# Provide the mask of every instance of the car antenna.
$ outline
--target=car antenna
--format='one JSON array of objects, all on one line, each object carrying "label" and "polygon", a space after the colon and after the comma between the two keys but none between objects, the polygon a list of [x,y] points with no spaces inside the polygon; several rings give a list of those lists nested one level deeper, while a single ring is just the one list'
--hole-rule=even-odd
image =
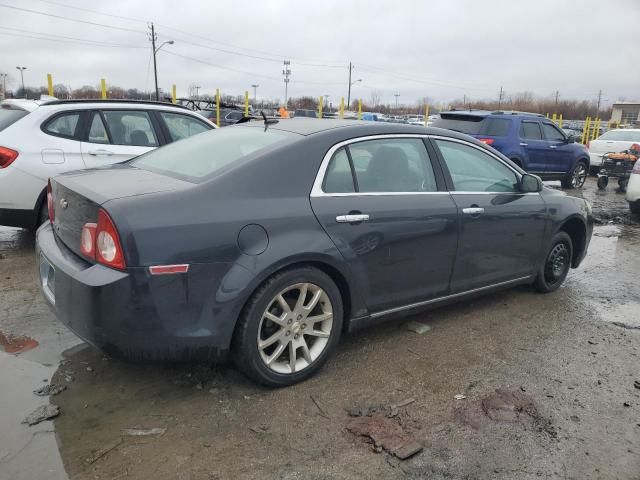
[{"label": "car antenna", "polygon": [[264,131],[266,131],[269,125],[278,123],[278,120],[276,119],[268,119],[265,113],[261,110],[260,112],[262,117],[263,117],[264,123],[264,127],[265,127]]}]

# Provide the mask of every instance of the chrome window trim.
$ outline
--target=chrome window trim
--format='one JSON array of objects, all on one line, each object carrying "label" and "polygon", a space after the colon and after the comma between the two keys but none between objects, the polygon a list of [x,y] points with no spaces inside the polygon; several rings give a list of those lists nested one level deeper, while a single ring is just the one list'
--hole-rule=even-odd
[{"label": "chrome window trim", "polygon": [[470,142],[460,139],[438,135],[414,134],[395,134],[379,134],[353,138],[338,143],[334,145],[328,150],[323,159],[314,181],[310,196],[315,197],[379,196],[418,195],[439,195],[462,194],[482,194],[487,195],[506,194],[529,195],[538,195],[538,192],[520,193],[522,192],[488,192],[480,191],[476,192],[466,191],[446,191],[424,192],[359,192],[327,193],[322,190],[322,186],[329,163],[336,151],[345,146],[371,140],[410,138],[442,140],[463,144],[473,148],[492,157],[508,168],[515,174],[517,179],[521,180],[522,174],[493,153],[489,152]]}]

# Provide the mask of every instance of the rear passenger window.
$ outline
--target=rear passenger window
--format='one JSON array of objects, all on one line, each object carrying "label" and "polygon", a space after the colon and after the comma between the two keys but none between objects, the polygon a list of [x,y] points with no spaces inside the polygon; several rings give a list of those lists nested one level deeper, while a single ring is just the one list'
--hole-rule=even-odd
[{"label": "rear passenger window", "polygon": [[101,117],[98,113],[94,113],[93,116],[88,136],[88,142],[92,143],[109,144],[109,139]]},{"label": "rear passenger window", "polygon": [[347,154],[345,149],[341,147],[333,156],[329,164],[325,178],[323,189],[326,193],[350,193],[355,192],[353,177]]},{"label": "rear passenger window", "polygon": [[348,146],[355,172],[359,192],[368,193],[379,192],[432,192],[437,190],[435,176],[424,143],[419,139],[395,139],[373,140],[355,143]]},{"label": "rear passenger window", "polygon": [[491,136],[507,136],[508,132],[511,125],[511,120],[507,119],[489,118],[485,120],[485,130],[484,134]]},{"label": "rear passenger window", "polygon": [[75,136],[75,131],[79,120],[80,114],[78,111],[65,114],[59,115],[47,123],[44,129],[46,133],[52,134],[58,136],[72,138]]},{"label": "rear passenger window", "polygon": [[125,111],[114,111],[108,110],[103,112],[113,144],[118,145],[140,146],[147,147],[157,146],[158,144],[148,113],[143,111],[123,110]]},{"label": "rear passenger window", "polygon": [[524,121],[521,125],[519,134],[521,138],[525,139],[538,140],[542,140],[542,133],[538,122],[528,122]]}]

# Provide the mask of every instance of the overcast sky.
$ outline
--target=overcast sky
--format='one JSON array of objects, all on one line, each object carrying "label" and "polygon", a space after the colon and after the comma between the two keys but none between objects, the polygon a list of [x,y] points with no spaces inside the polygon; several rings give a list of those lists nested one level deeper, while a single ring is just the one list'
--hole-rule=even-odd
[{"label": "overcast sky", "polygon": [[[32,86],[46,85],[46,73],[53,73],[54,82],[72,86],[97,85],[100,79],[125,88],[153,89],[153,74],[146,22],[155,21],[159,42],[175,40],[158,53],[159,86],[167,91],[174,82],[180,95],[186,95],[190,84],[200,85],[200,93],[214,93],[216,87],[226,94],[239,95],[259,83],[258,98],[284,98],[282,60],[291,60],[290,96],[329,94],[332,104],[347,94],[349,61],[354,62],[353,80],[363,79],[352,88],[352,98],[370,99],[372,91],[378,91],[384,103],[394,103],[397,92],[400,103],[412,104],[426,95],[439,103],[456,98],[495,99],[502,85],[507,95],[528,90],[538,96],[549,96],[558,89],[561,98],[595,100],[601,88],[605,105],[619,99],[640,100],[640,0],[401,0],[321,0],[206,1],[186,0],[111,0],[105,3],[74,0],[0,0],[0,72],[9,73],[7,89],[18,88],[20,76],[15,66],[26,66],[25,85]],[[110,28],[17,10],[9,6],[116,27]]]}]

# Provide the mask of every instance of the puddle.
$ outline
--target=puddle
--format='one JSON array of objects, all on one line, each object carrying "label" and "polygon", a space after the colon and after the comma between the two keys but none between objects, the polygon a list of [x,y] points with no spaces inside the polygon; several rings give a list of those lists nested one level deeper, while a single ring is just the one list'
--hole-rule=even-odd
[{"label": "puddle", "polygon": [[39,345],[37,341],[29,337],[25,336],[16,336],[9,334],[5,334],[0,331],[0,346],[5,352],[13,354],[17,354],[33,349]]}]

